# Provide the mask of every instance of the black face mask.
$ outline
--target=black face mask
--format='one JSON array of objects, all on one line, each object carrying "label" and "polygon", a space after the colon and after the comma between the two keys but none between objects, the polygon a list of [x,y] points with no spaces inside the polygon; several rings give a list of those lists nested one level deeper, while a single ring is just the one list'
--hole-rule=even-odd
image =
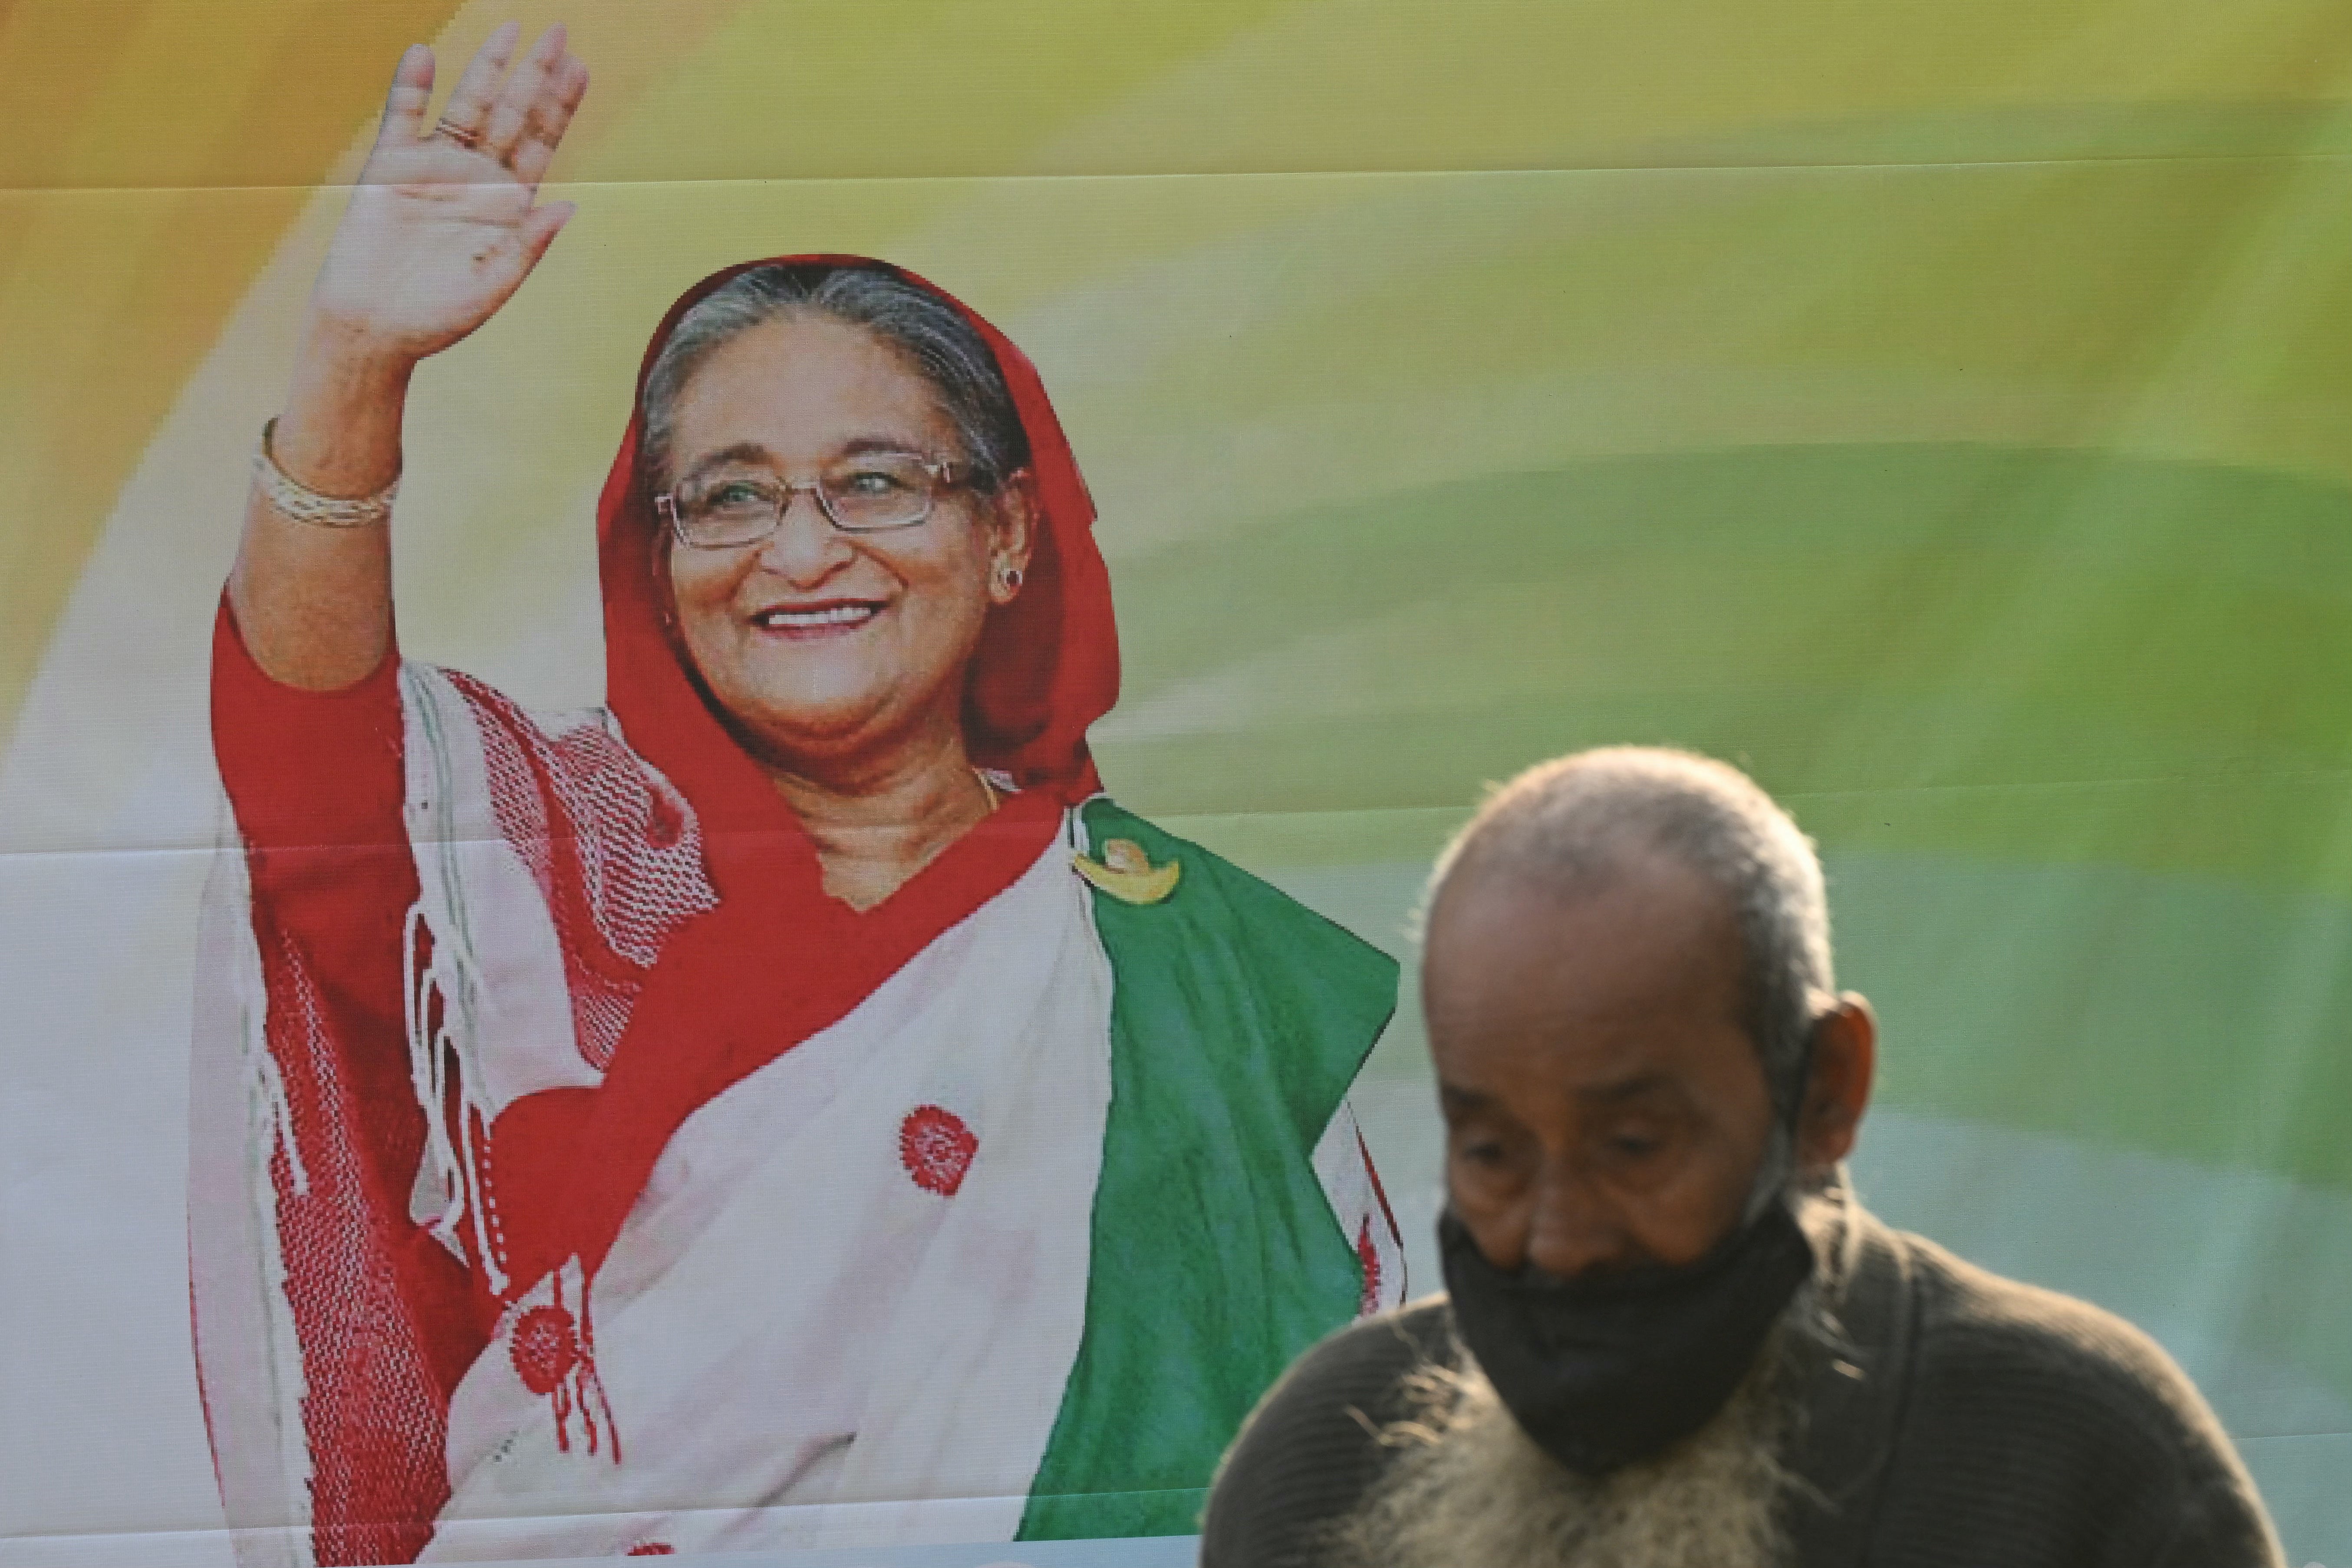
[{"label": "black face mask", "polygon": [[1785,1201],[1776,1200],[1702,1258],[1679,1267],[1649,1267],[1590,1280],[1535,1281],[1497,1269],[1482,1256],[1468,1230],[1447,1208],[1438,1221],[1444,1268],[1458,1334],[1527,1435],[1565,1467],[1595,1478],[1654,1455],[1699,1428],[1723,1407],[1749,1368],[1772,1325],[1815,1266],[1812,1249]]}]

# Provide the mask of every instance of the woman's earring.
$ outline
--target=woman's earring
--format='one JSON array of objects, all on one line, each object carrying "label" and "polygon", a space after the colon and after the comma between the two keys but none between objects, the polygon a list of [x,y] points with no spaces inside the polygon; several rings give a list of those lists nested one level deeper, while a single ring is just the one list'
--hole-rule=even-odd
[{"label": "woman's earring", "polygon": [[1008,600],[1018,593],[1024,580],[1023,573],[1019,567],[1000,563],[995,570],[996,585],[1001,595]]}]

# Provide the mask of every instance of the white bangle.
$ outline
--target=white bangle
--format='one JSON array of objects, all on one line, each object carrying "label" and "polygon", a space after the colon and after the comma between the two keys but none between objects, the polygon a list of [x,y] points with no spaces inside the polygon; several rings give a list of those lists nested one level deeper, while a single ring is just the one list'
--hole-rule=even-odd
[{"label": "white bangle", "polygon": [[291,521],[335,529],[383,525],[390,521],[398,487],[398,479],[373,495],[355,498],[331,497],[310,489],[285,473],[275,459],[272,445],[275,418],[266,424],[253,462],[256,482],[272,508]]}]

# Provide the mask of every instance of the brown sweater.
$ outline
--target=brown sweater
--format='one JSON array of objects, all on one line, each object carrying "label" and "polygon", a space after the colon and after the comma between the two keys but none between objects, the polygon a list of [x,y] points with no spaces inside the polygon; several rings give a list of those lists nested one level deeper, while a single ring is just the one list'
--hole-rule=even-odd
[{"label": "brown sweater", "polygon": [[[1822,1355],[1805,1375],[1805,1434],[1790,1461],[1820,1497],[1797,1489],[1784,1501],[1799,1568],[2280,1568],[2281,1548],[2235,1451],[2189,1381],[2149,1338],[2122,1320],[2077,1300],[1992,1276],[1852,1207],[1821,1237],[1823,1285],[1852,1349],[1842,1359]],[[1422,1363],[1462,1363],[1447,1303],[1438,1297],[1341,1331],[1306,1354],[1264,1399],[1227,1455],[1208,1500],[1202,1568],[1313,1568],[1316,1531],[1356,1506],[1381,1472],[1385,1454],[1370,1431],[1409,1414],[1399,1382]]]}]

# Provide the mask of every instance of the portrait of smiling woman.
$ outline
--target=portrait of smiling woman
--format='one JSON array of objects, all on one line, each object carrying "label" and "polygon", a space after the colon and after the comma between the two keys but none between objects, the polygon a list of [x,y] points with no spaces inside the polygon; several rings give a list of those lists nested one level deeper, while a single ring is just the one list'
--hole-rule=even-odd
[{"label": "portrait of smiling woman", "polygon": [[215,633],[214,740],[239,841],[208,898],[197,1027],[190,1215],[198,1363],[224,1503],[242,1559],[254,1564],[559,1558],[893,1542],[1190,1533],[1218,1452],[1281,1366],[1330,1328],[1402,1299],[1401,1249],[1344,1094],[1395,1003],[1391,961],[1263,883],[1119,808],[1103,793],[1085,737],[1117,695],[1116,626],[1090,500],[1034,366],[993,328],[925,280],[857,257],[793,257],[731,268],[693,287],[655,332],[598,513],[607,692],[596,710],[531,714],[478,679],[401,656],[390,593],[403,413],[415,367],[477,330],[520,287],[570,213],[535,195],[589,80],[559,26],[524,51],[513,26],[495,33],[433,115],[434,58],[419,47],[400,60],[378,140],[318,278],[283,409],[260,434],[244,536]]}]

